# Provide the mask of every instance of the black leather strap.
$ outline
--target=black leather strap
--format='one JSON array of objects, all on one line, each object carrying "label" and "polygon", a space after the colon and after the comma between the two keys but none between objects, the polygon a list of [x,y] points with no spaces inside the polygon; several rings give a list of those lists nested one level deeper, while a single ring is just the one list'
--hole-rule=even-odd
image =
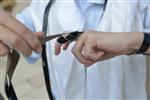
[{"label": "black leather strap", "polygon": [[0,94],[0,100],[5,100],[1,93]]},{"label": "black leather strap", "polygon": [[12,81],[7,81],[9,82],[9,86],[8,84],[5,84],[5,88],[6,94],[9,99],[10,100],[18,100],[17,96],[16,95],[15,91],[11,82]]},{"label": "black leather strap", "polygon": [[60,44],[62,44],[68,42],[68,40],[62,36],[60,36],[57,38],[57,42]]},{"label": "black leather strap", "polygon": [[66,38],[69,42],[71,42],[77,39],[79,35],[80,35],[84,32],[74,31],[76,32],[72,32],[67,35]]},{"label": "black leather strap", "polygon": [[142,46],[140,48],[136,53],[137,54],[145,54],[145,53],[148,49],[150,46],[150,34],[146,33],[144,33],[144,38]]},{"label": "black leather strap", "polygon": [[70,32],[66,35],[68,36],[63,37],[65,36],[60,36],[57,38],[57,42],[60,44],[65,44],[63,43],[75,41],[78,37],[78,36],[82,34],[84,32],[74,31],[74,32]]},{"label": "black leather strap", "polygon": [[[43,49],[42,54],[42,61],[44,74],[46,87],[47,89],[48,95],[50,99],[50,100],[54,100],[53,94],[52,94],[50,82],[49,71],[47,60],[46,53],[46,45],[44,45],[46,44],[42,45]],[[43,26],[42,30],[45,34],[46,35],[47,34],[48,22],[48,18],[50,10],[51,7],[54,0],[50,0],[50,1],[46,7],[45,10],[43,20]]]},{"label": "black leather strap", "polygon": [[5,82],[5,92],[9,100],[18,100],[18,98],[17,97],[14,89],[11,81],[13,76],[13,74],[15,70],[17,65],[20,58],[20,55],[18,54],[19,53],[14,50],[11,50],[13,51],[9,53],[7,63],[6,69]]}]

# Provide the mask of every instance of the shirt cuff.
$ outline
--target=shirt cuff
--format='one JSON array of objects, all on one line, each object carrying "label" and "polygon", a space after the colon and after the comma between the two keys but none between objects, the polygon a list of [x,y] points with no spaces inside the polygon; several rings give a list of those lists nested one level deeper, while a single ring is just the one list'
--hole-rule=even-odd
[{"label": "shirt cuff", "polygon": [[32,54],[28,57],[25,57],[28,63],[31,64],[35,64],[41,57],[41,53],[39,53],[39,54],[33,51],[32,50]]}]

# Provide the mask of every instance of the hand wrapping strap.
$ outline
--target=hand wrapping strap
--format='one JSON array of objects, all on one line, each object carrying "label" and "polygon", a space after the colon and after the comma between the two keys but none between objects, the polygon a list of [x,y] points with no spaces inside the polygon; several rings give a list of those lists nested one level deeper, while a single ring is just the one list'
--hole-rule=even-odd
[{"label": "hand wrapping strap", "polygon": [[[15,70],[20,57],[19,53],[14,50],[11,50],[13,51],[9,53],[8,57],[7,66],[5,78],[5,91],[7,96],[9,100],[18,100],[17,96],[16,95],[15,91],[13,87],[13,85],[11,81]],[[83,32],[76,31],[74,32],[69,33],[66,37],[60,36],[59,38],[58,36],[57,42],[61,44],[68,42],[71,42],[77,39]],[[51,90],[49,76],[48,78],[49,74],[48,69],[47,69],[48,67],[43,67],[44,68],[44,72],[46,84],[48,91],[49,94],[50,92],[50,98],[53,100],[53,97],[51,91],[48,90]],[[0,100],[4,100],[4,98],[0,92]],[[46,64],[46,66],[48,66],[47,63],[42,63],[44,64],[42,65],[45,66],[45,65]],[[41,56],[44,57],[42,58],[46,57],[46,54],[45,54]],[[45,49],[44,47],[43,45],[43,49]],[[47,59],[43,60],[46,61],[46,60]]]}]

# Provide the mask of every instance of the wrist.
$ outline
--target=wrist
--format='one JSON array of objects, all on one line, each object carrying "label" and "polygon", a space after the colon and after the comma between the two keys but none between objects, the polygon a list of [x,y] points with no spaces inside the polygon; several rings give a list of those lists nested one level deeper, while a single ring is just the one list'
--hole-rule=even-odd
[{"label": "wrist", "polygon": [[128,48],[129,48],[128,52],[129,50],[128,54],[133,54],[137,52],[139,50],[143,43],[144,37],[144,33],[140,32],[131,32],[127,34],[129,35],[129,37]]},{"label": "wrist", "polygon": [[137,50],[136,54],[141,54],[148,55],[149,54],[150,40],[150,34],[148,33],[144,33],[144,39],[142,45],[138,51]]}]

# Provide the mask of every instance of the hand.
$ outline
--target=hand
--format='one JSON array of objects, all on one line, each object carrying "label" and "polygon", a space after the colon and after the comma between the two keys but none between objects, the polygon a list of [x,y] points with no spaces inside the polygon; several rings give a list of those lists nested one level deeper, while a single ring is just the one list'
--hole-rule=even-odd
[{"label": "hand", "polygon": [[36,35],[32,32],[26,27],[18,21],[9,13],[3,10],[1,10],[0,13],[0,56],[4,56],[8,54],[9,52],[9,47],[10,47],[16,50],[21,52],[23,55],[27,56],[31,55],[32,51],[33,50],[37,52],[38,53],[42,51],[42,48],[40,43]]},{"label": "hand", "polygon": [[[77,59],[83,64],[86,66],[89,66],[99,61],[106,60],[120,55],[127,54],[128,54],[140,48],[141,45],[143,41],[144,36],[143,33],[137,33],[133,32],[129,33],[111,33],[103,32],[90,31],[83,33],[77,40],[75,45],[72,49],[72,52]],[[57,52],[61,50],[59,50],[61,47],[57,45],[54,47],[56,47],[55,52],[56,50],[56,54],[60,52]]]}]

